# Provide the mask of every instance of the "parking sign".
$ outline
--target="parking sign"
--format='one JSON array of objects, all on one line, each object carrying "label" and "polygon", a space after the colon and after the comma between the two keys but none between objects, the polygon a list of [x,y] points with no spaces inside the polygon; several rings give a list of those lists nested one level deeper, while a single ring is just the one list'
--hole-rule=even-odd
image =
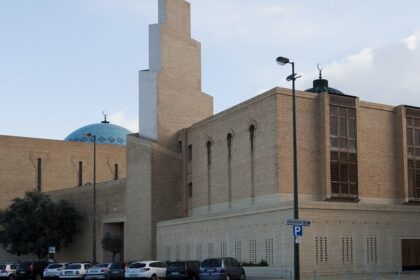
[{"label": "parking sign", "polygon": [[295,225],[291,228],[293,228],[293,236],[296,237],[302,237],[303,232],[303,228],[302,225]]}]

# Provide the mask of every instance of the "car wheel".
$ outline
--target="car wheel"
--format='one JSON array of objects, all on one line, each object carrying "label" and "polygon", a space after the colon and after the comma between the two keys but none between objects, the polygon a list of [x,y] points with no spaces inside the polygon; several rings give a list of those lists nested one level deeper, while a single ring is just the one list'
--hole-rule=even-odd
[{"label": "car wheel", "polygon": [[153,274],[151,278],[153,280],[157,280],[157,275],[155,274]]},{"label": "car wheel", "polygon": [[241,275],[241,279],[240,277],[241,280],[246,280],[246,277],[244,271]]},{"label": "car wheel", "polygon": [[14,280],[15,276],[14,278],[14,275],[9,275],[8,278],[8,280]]}]

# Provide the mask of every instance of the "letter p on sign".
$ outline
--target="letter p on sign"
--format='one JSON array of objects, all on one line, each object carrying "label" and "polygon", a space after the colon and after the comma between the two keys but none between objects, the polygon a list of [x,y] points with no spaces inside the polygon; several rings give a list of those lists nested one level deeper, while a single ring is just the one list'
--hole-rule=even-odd
[{"label": "letter p on sign", "polygon": [[293,236],[296,237],[302,237],[303,230],[302,225],[294,225],[293,228]]}]

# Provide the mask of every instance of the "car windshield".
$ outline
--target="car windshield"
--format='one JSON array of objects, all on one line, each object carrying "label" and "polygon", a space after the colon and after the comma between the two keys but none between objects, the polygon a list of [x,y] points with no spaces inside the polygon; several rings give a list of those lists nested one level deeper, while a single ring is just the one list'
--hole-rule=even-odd
[{"label": "car windshield", "polygon": [[111,264],[110,268],[113,269],[124,269],[124,263],[115,263]]},{"label": "car windshield", "polygon": [[129,268],[144,268],[146,265],[147,264],[141,263],[134,263],[130,265]]},{"label": "car windshield", "polygon": [[101,263],[103,264],[98,264],[93,267],[95,268],[104,268],[108,267],[109,264],[107,263]]},{"label": "car windshield", "polygon": [[168,266],[167,270],[174,271],[183,271],[185,268],[185,264],[182,262],[173,262],[175,263],[170,263]]},{"label": "car windshield", "polygon": [[48,265],[47,269],[51,269],[62,268],[63,266],[63,264],[51,264],[49,265]]},{"label": "car windshield", "polygon": [[68,264],[67,266],[66,264],[66,269],[81,269],[81,264]]},{"label": "car windshield", "polygon": [[19,265],[19,269],[25,270],[30,268],[28,267],[30,267],[32,263],[30,262],[24,262]]},{"label": "car windshield", "polygon": [[2,264],[0,264],[0,269],[6,269],[6,265]]},{"label": "car windshield", "polygon": [[219,259],[208,259],[204,260],[201,266],[204,267],[220,267],[222,265],[222,261]]}]

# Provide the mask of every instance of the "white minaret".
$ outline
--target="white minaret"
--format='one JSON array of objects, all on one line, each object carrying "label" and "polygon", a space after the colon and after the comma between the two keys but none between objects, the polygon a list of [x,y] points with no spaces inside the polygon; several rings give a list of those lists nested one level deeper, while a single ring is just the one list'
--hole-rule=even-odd
[{"label": "white minaret", "polygon": [[190,13],[190,3],[183,0],[159,0],[159,12],[158,23],[149,26],[149,70],[140,71],[139,118],[139,132],[141,137],[158,142],[160,144],[169,148],[176,146],[176,132],[192,124],[213,114],[213,102],[212,97],[201,92],[201,50],[200,43],[191,38]]}]

